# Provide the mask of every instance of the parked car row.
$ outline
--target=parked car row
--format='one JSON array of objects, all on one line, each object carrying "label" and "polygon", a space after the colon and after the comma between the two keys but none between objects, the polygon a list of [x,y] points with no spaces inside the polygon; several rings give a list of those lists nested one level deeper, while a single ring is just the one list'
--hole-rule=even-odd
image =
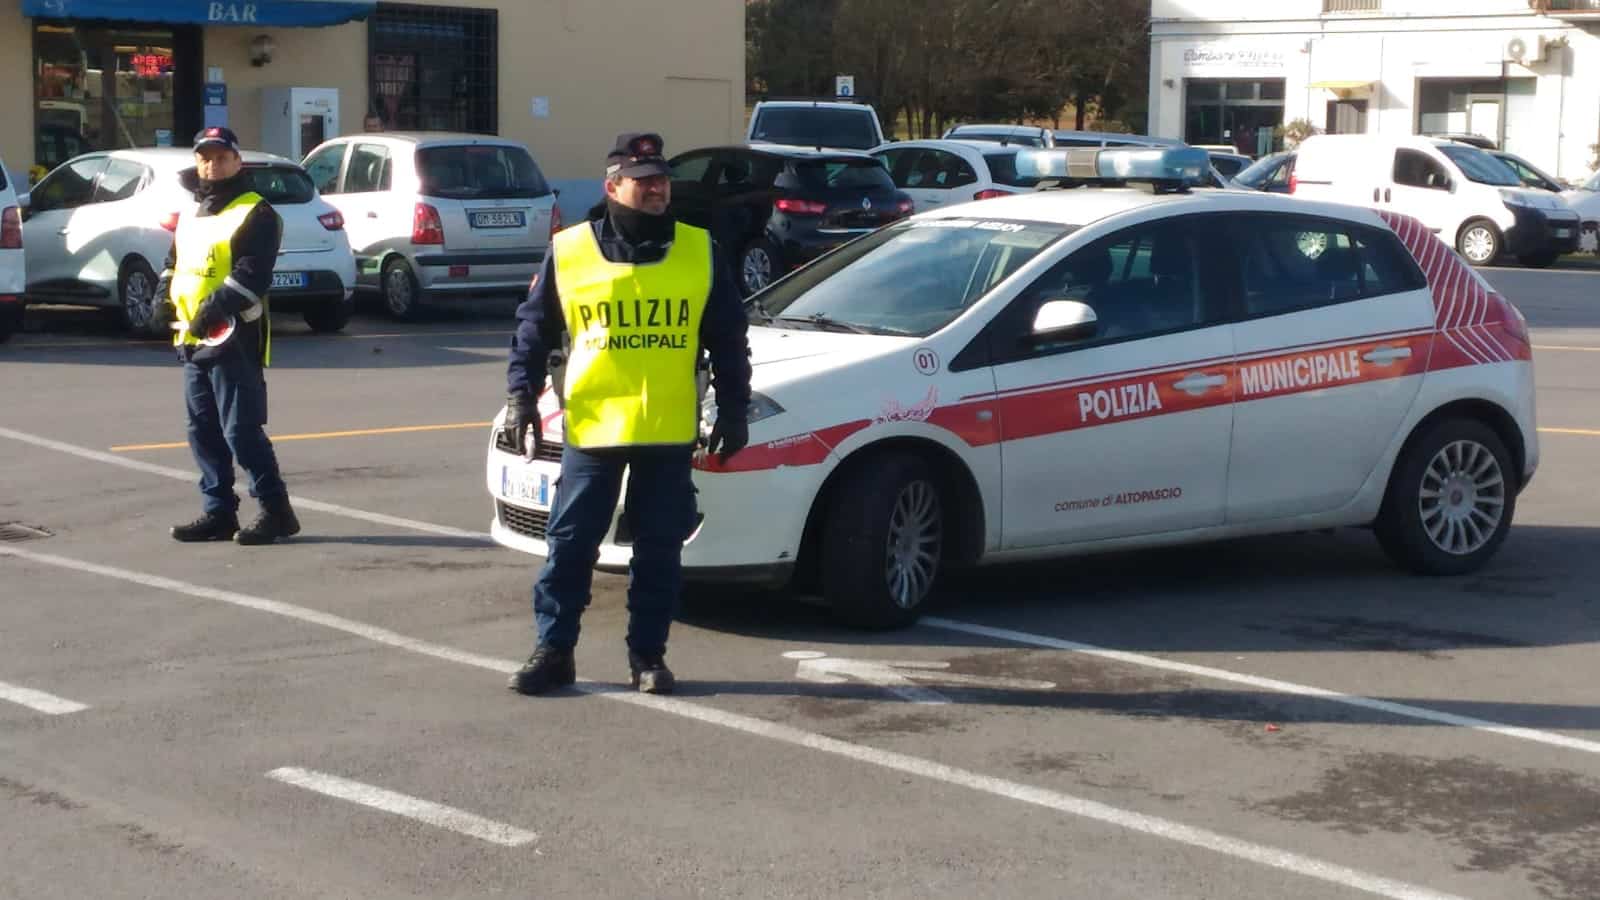
[{"label": "parked car row", "polygon": [[[253,150],[243,154],[245,176],[281,216],[284,231],[269,298],[275,312],[299,312],[314,331],[338,331],[349,320],[357,287],[379,291],[389,311],[400,319],[414,318],[427,300],[468,294],[523,293],[541,261],[551,233],[561,225],[554,194],[525,146],[511,140],[477,135],[385,133],[336,138],[314,149],[302,163]],[[178,147],[82,153],[49,172],[31,191],[18,191],[0,171],[0,337],[19,327],[23,301],[102,307],[112,312],[132,335],[167,334],[156,303],[157,274],[170,251],[179,216],[194,206],[192,196],[179,179],[194,166],[191,152]]]}]

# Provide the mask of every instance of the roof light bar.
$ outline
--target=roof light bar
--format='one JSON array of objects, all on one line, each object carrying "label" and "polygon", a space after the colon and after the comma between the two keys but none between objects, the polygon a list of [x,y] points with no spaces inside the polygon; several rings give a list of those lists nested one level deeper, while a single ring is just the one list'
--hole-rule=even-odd
[{"label": "roof light bar", "polygon": [[1076,181],[1112,181],[1191,185],[1204,182],[1211,164],[1206,151],[1185,146],[1168,148],[1072,149],[1030,149],[1019,152],[1016,161],[1017,175],[1049,179],[1068,179]]}]

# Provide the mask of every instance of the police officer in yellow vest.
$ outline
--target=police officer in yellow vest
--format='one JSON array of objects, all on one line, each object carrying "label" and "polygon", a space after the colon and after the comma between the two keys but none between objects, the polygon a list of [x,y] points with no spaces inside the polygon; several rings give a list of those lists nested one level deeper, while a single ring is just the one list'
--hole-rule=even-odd
[{"label": "police officer in yellow vest", "polygon": [[[236,540],[242,545],[269,544],[300,531],[271,443],[263,430],[268,418],[264,369],[270,358],[270,328],[265,300],[281,242],[282,221],[244,174],[236,136],[227,128],[212,127],[197,133],[194,146],[196,166],[181,175],[186,188],[192,191],[199,207],[179,219],[173,249],[161,281],[176,320],[174,341],[184,365],[189,444],[201,472],[202,516],[193,522],[171,528],[172,537],[183,542]],[[253,523],[240,529],[233,460],[251,477],[250,492],[260,503],[261,513]]]},{"label": "police officer in yellow vest", "polygon": [[707,449],[725,460],[746,445],[751,372],[743,306],[726,261],[706,231],[676,221],[669,212],[670,184],[661,138],[653,133],[621,134],[607,159],[604,203],[586,221],[557,233],[527,299],[519,308],[508,368],[507,431],[520,452],[532,459],[545,443],[535,397],[544,389],[550,352],[567,346],[563,383],[564,431],[561,472],[547,529],[548,560],[532,591],[538,646],[508,686],[525,694],[539,694],[574,682],[579,619],[590,598],[593,565],[612,522],[627,470],[626,516],[632,536],[627,644],[633,686],[647,693],[670,693],[675,681],[664,660],[668,632],[681,592],[681,547],[697,522],[690,466],[701,418],[695,373],[703,350],[710,357],[717,415]]}]

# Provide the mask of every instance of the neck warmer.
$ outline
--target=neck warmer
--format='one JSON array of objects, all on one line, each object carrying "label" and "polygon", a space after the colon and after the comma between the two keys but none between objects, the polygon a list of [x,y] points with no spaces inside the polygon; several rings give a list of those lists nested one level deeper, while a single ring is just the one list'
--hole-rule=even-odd
[{"label": "neck warmer", "polygon": [[618,235],[629,244],[636,245],[647,242],[666,243],[673,239],[675,232],[675,219],[671,214],[653,215],[622,205],[608,198],[607,211],[609,218]]}]

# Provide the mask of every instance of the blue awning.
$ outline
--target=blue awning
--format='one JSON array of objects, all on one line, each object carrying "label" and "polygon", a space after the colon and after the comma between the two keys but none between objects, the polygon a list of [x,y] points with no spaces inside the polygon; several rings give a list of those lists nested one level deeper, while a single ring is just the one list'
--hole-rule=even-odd
[{"label": "blue awning", "polygon": [[23,0],[23,13],[28,16],[45,18],[104,19],[181,24],[254,26],[259,27],[324,26],[339,24],[368,17],[376,6],[375,0]]}]

